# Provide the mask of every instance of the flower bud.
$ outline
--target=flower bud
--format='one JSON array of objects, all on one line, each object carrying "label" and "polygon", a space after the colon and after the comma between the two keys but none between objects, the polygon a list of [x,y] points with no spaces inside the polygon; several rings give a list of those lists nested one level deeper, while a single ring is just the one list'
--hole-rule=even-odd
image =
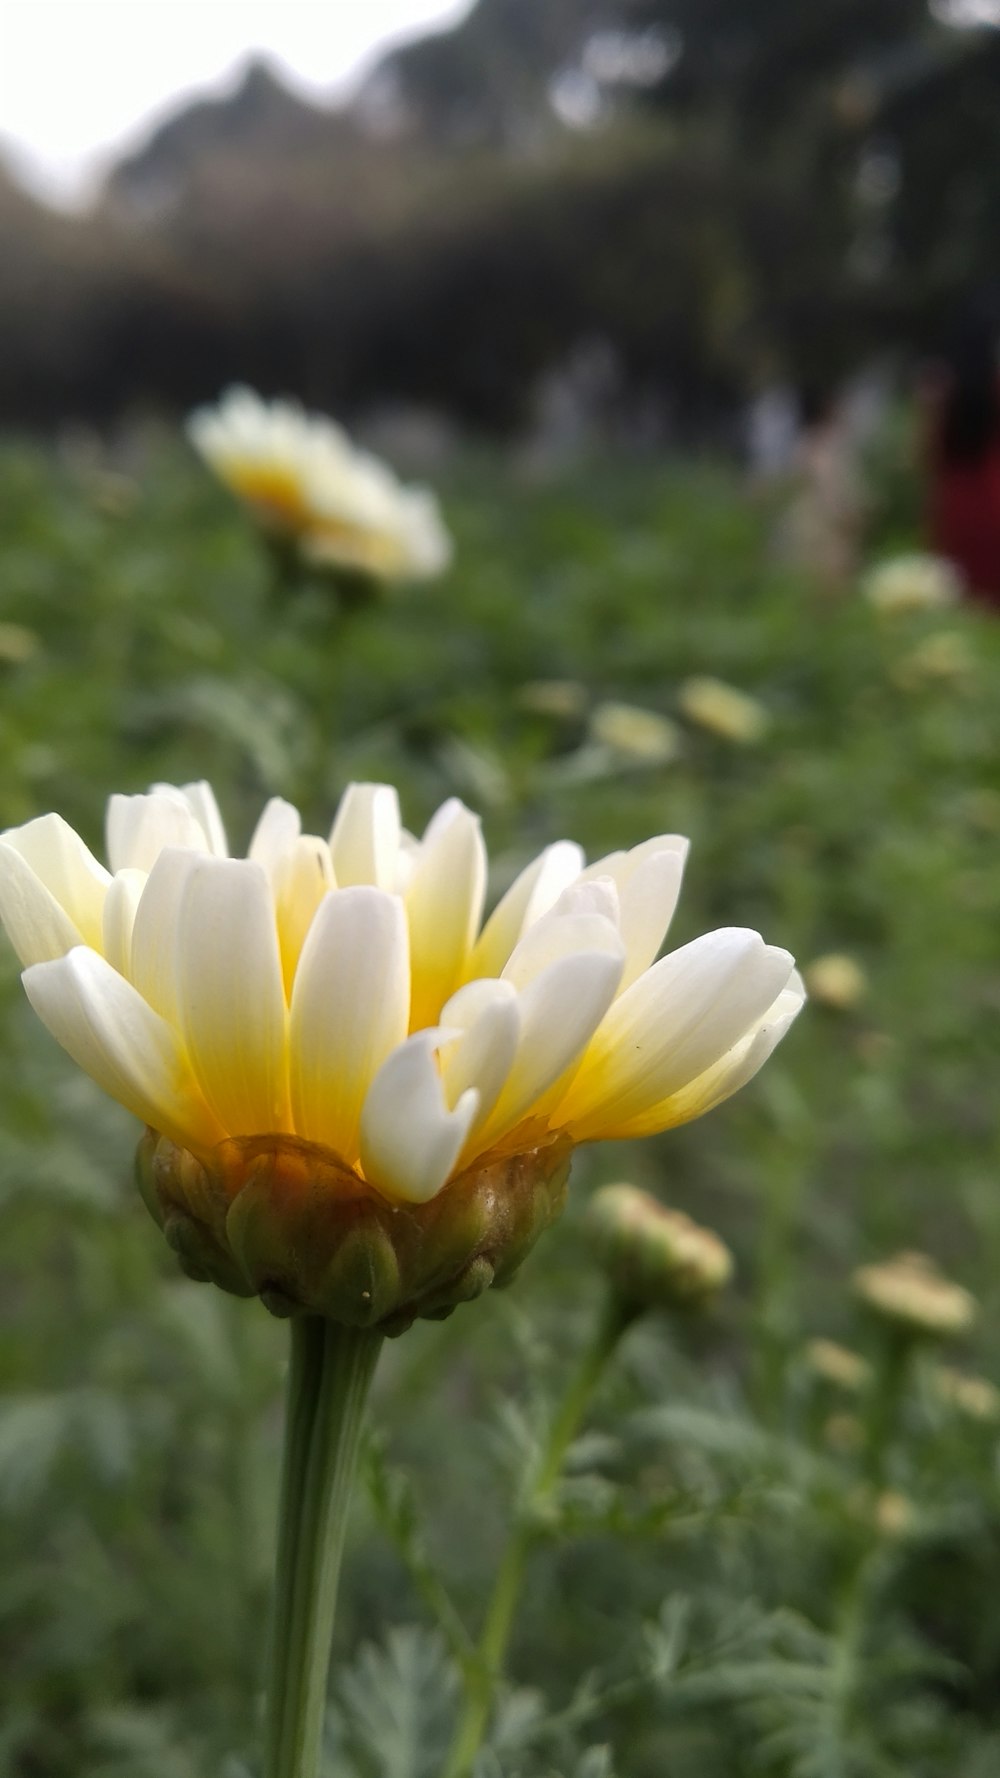
[{"label": "flower bud", "polygon": [[630,1184],[620,1183],[598,1189],[588,1207],[584,1224],[592,1249],[623,1300],[639,1308],[692,1308],[710,1299],[730,1280],[733,1268],[732,1257],[720,1238],[682,1213],[662,1206],[653,1196]]},{"label": "flower bud", "polygon": [[912,1336],[955,1337],[967,1331],[975,1320],[976,1304],[970,1293],[947,1278],[932,1259],[920,1253],[904,1252],[885,1262],[861,1267],[854,1272],[852,1283],[855,1294],[866,1307],[882,1321]]},{"label": "flower bud", "polygon": [[390,1335],[402,1332],[418,1317],[443,1318],[462,1302],[509,1282],[541,1233],[560,1214],[564,1201],[572,1145],[565,1138],[526,1153],[476,1163],[424,1204],[388,1202],[329,1150],[290,1136],[238,1138],[220,1143],[204,1162],[150,1130],[140,1145],[136,1168],[142,1196],[189,1276],[243,1296],[258,1295],[274,1315],[316,1314],[352,1327],[378,1327]]}]

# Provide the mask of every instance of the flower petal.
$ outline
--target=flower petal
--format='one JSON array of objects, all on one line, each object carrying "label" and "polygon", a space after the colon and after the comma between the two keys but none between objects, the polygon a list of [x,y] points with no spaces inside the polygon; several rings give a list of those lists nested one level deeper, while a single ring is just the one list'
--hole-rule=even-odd
[{"label": "flower petal", "polygon": [[649,1135],[693,1120],[725,1101],[752,1079],[779,1043],[801,1010],[806,998],[802,978],[793,970],[789,983],[755,1027],[717,1062],[677,1092],[661,1101],[639,1116],[601,1132],[603,1136],[620,1139]]},{"label": "flower petal", "polygon": [[289,1129],[286,1045],[286,1013],[272,894],[264,869],[252,860],[219,860],[205,856],[195,859],[184,886],[177,925],[177,982],[180,1016],[192,1063],[206,1098],[227,1132],[233,1136],[282,1131]]},{"label": "flower petal", "polygon": [[447,1103],[454,1106],[469,1087],[477,1089],[479,1108],[472,1135],[490,1114],[508,1077],[517,1049],[521,1025],[516,989],[510,983],[495,979],[474,981],[460,988],[443,1009],[441,1025],[460,1034],[443,1046],[439,1060]]},{"label": "flower petal", "polygon": [[248,857],[262,865],[271,876],[280,861],[294,846],[301,833],[301,818],[296,807],[283,799],[275,797],[268,801],[258,821],[248,848]]},{"label": "flower petal", "polygon": [[[615,958],[621,970],[625,950],[615,924],[606,912],[561,912],[554,910],[529,928],[504,967],[503,978],[518,988],[524,988],[558,959],[590,952],[604,952]],[[585,893],[596,902],[602,891],[595,885],[588,885]],[[614,906],[601,897],[601,905]],[[567,894],[575,896],[575,888]]]},{"label": "flower petal", "polygon": [[425,1029],[406,1039],[386,1060],[369,1089],[361,1120],[361,1160],[366,1177],[389,1198],[422,1204],[437,1195],[451,1174],[478,1108],[478,1096],[474,1088],[463,1093],[453,1109],[447,1104],[434,1053],[449,1034],[437,1029]]},{"label": "flower petal", "polygon": [[180,795],[197,821],[201,829],[207,850],[215,856],[228,857],[228,844],[218,804],[210,784],[204,779],[176,787],[158,782],[151,787],[152,794]]},{"label": "flower petal", "polygon": [[183,1048],[174,1032],[104,958],[82,946],[61,959],[31,966],[23,977],[28,999],[45,1026],[79,1066],[106,1092],[143,1121],[183,1145],[205,1150],[219,1140],[222,1133],[208,1110],[190,1073]]},{"label": "flower petal", "polygon": [[439,808],[425,832],[405,898],[410,930],[412,985],[410,1024],[413,1031],[436,1022],[443,1004],[459,982],[478,928],[485,893],[486,857],[478,818],[454,798]]},{"label": "flower petal", "polygon": [[336,881],[339,886],[373,885],[390,891],[394,888],[401,827],[397,793],[392,786],[369,783],[351,783],[346,789],[341,799],[330,836],[330,844]]},{"label": "flower petal", "polygon": [[355,886],[327,896],[311,924],[296,973],[290,1013],[291,1087],[294,1128],[299,1135],[334,1149],[350,1165],[358,1158],[361,1111],[372,1080],[386,1058],[407,1037],[409,1006],[408,931],[401,900],[374,887]]},{"label": "flower petal", "polygon": [[469,958],[465,973],[468,979],[499,976],[519,939],[528,926],[550,910],[565,887],[580,875],[584,861],[582,849],[573,842],[559,841],[549,846],[521,872],[501,899],[486,922]]},{"label": "flower petal", "polygon": [[167,848],[179,848],[205,854],[209,848],[205,832],[182,791],[170,786],[163,786],[145,795],[113,795],[109,800],[106,818],[106,839],[108,859],[113,873],[128,867],[150,871],[160,852]]},{"label": "flower petal", "polygon": [[618,889],[620,930],[626,947],[626,966],[618,994],[623,993],[653,962],[661,947],[678,901],[689,844],[682,836],[664,835],[650,840],[626,852],[615,853],[589,867],[583,881],[610,876]]},{"label": "flower petal", "polygon": [[103,913],[103,955],[120,974],[131,980],[132,935],[137,910],[148,880],[142,871],[126,870],[114,877],[106,895]]},{"label": "flower petal", "polygon": [[63,818],[55,814],[47,814],[2,834],[2,841],[25,860],[87,944],[99,949],[101,944],[104,897],[111,879],[80,838]]},{"label": "flower petal", "polygon": [[558,958],[532,980],[517,997],[521,1032],[515,1059],[495,1108],[478,1135],[479,1146],[484,1150],[530,1114],[541,1115],[564,1094],[567,1071],[574,1067],[614,998],[624,961],[620,940],[617,950],[593,950]]},{"label": "flower petal", "polygon": [[555,1117],[579,1139],[588,1139],[612,1124],[616,1128],[677,1091],[715,1063],[757,1022],[786,984],[793,965],[788,953],[766,945],[757,933],[743,929],[724,929],[701,937],[655,964],[618,1000],[601,1027]]},{"label": "flower petal", "polygon": [[301,951],[315,914],[334,884],[334,876],[329,847],[326,841],[316,836],[302,834],[274,869],[273,882],[286,999],[290,999]]},{"label": "flower petal", "polygon": [[187,881],[200,856],[192,851],[169,848],[159,854],[145,882],[132,924],[128,972],[129,978],[149,1005],[176,1029],[181,1027],[178,966],[180,909]]},{"label": "flower petal", "polygon": [[83,943],[83,935],[21,853],[5,841],[0,841],[0,920],[22,967],[55,959]]}]

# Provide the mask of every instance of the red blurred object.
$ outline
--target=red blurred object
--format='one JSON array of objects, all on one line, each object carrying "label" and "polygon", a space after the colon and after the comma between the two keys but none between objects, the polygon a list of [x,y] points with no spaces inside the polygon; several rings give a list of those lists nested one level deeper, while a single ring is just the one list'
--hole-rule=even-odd
[{"label": "red blurred object", "polygon": [[997,327],[993,309],[974,303],[967,308],[955,331],[945,361],[924,391],[928,409],[928,523],[931,547],[961,573],[968,593],[1000,611],[1000,380],[997,355]]},{"label": "red blurred object", "polygon": [[962,575],[968,592],[1000,610],[1000,438],[996,439],[977,462],[948,462],[937,439],[932,440],[930,484],[928,493],[930,540],[934,552],[950,560]]}]

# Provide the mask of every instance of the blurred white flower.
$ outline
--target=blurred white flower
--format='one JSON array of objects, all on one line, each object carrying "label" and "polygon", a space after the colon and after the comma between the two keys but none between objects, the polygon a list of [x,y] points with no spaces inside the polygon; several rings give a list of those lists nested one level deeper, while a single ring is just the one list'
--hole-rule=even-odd
[{"label": "blurred white flower", "polygon": [[386,580],[434,577],[446,567],[451,557],[451,543],[434,496],[428,489],[404,487],[382,461],[355,447],[341,428],[327,418],[307,413],[291,401],[265,401],[248,388],[238,387],[224,394],[215,408],[199,408],[188,420],[189,438],[210,467],[268,531],[294,539],[306,559],[318,565],[333,566]]},{"label": "blurred white flower", "polygon": [[862,579],[862,589],[872,605],[886,616],[951,606],[961,597],[962,579],[949,561],[929,553],[914,552],[892,558],[874,566]]},{"label": "blurred white flower", "polygon": [[752,745],[764,738],[770,723],[769,713],[763,703],[721,680],[708,676],[695,676],[686,680],[680,688],[678,702],[683,715],[691,722],[723,739],[742,745]]},{"label": "blurred white flower", "polygon": [[679,894],[687,843],[669,834],[585,866],[578,846],[557,841],[523,871],[482,925],[487,861],[477,818],[455,799],[440,808],[419,840],[402,829],[396,793],[389,785],[350,785],[327,837],[302,834],[298,811],[278,798],[266,806],[245,858],[231,859],[214,796],[204,783],[110,798],[106,870],[59,815],[48,814],[0,837],[0,916],[23,966],[27,996],[52,1035],[100,1086],[155,1130],[202,1159],[226,1139],[273,1133],[325,1148],[388,1201],[422,1203],[481,1158],[519,1154],[554,1141],[640,1136],[691,1120],[730,1096],[756,1072],[801,1009],[803,990],[789,954],[743,928],[711,932],[655,962]]},{"label": "blurred white flower", "polygon": [[630,759],[643,764],[666,763],[676,759],[681,747],[681,734],[676,724],[660,713],[622,702],[608,701],[597,706],[591,715],[590,730],[594,741]]}]

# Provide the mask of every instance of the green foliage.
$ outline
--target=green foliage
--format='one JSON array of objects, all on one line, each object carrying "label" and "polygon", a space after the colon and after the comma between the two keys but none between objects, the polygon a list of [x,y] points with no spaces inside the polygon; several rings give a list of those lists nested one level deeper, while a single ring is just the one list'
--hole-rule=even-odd
[{"label": "green foliage", "polygon": [[[241,519],[171,444],[146,434],[115,465],[80,443],[54,459],[25,447],[3,453],[0,823],[57,807],[97,846],[108,792],[209,775],[240,848],[266,795],[281,791],[320,829],[349,777],[391,777],[414,827],[455,790],[482,808],[499,888],[547,840],[572,834],[594,855],[661,830],[689,831],[695,843],[675,939],[724,923],[753,923],[802,958],[847,951],[864,966],[869,991],[849,1010],[814,1003],[759,1080],[725,1110],[663,1139],[579,1156],[569,1211],[513,1289],[392,1343],[374,1393],[377,1433],[348,1552],[331,1716],[329,1778],[438,1778],[498,1559],[555,1406],[591,1334],[599,1290],[577,1223],[591,1185],[627,1175],[720,1230],[738,1258],[738,1286],[710,1318],[673,1330],[653,1320],[630,1331],[536,1525],[509,1669],[475,1778],[988,1778],[1000,1750],[1000,1549],[995,1426],[964,1414],[940,1393],[930,1352],[911,1371],[886,1448],[872,1448],[873,1401],[837,1393],[802,1358],[808,1335],[832,1335],[878,1357],[845,1285],[852,1265],[902,1246],[927,1248],[981,1299],[981,1321],[955,1362],[997,1377],[1000,1200],[991,1102],[1000,965],[996,923],[1000,629],[973,609],[881,621],[854,589],[829,595],[774,563],[770,514],[719,471],[601,462],[549,485],[488,459],[462,462],[444,493],[459,552],[448,578],[338,618],[318,580],[282,602]],[[254,1778],[278,1458],[283,1331],[258,1309],[181,1281],[127,1177],[135,1129],[62,1058],[32,1019],[8,957],[0,981],[5,1064],[0,1089],[0,1776],[19,1778]],[[759,743],[740,748],[682,715],[682,681],[708,671],[762,700],[771,724]],[[677,758],[643,762],[594,738],[590,717],[607,700],[630,702],[681,724]],[[941,630],[957,635],[968,659],[950,678],[921,672],[918,651]],[[905,541],[894,483],[880,503],[890,539]]]}]

